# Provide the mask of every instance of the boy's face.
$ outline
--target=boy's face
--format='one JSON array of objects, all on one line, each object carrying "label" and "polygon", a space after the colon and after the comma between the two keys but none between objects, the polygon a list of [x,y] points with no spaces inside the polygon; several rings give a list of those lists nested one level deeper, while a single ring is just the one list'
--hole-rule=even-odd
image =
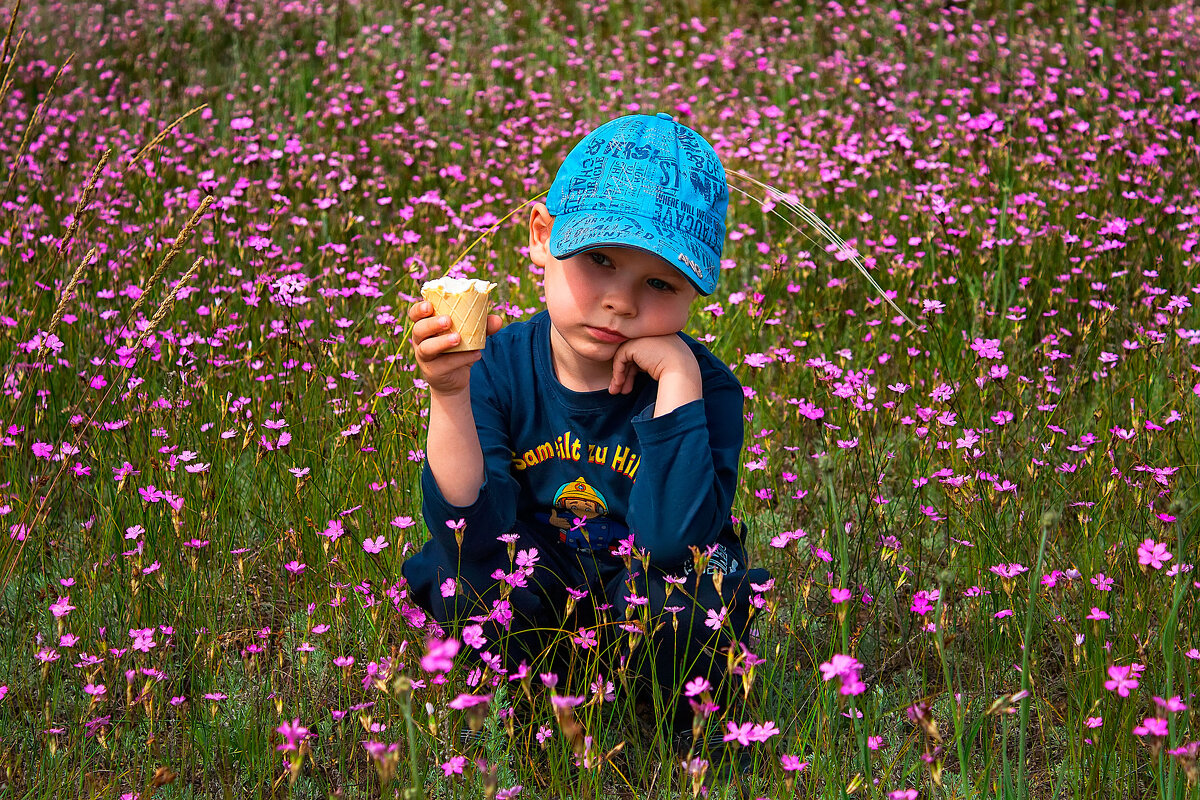
[{"label": "boy's face", "polygon": [[605,247],[589,250],[560,261],[551,255],[548,247],[553,218],[541,203],[531,214],[530,257],[535,264],[545,270],[543,290],[552,325],[552,349],[560,381],[606,386],[612,374],[612,362],[617,349],[629,339],[672,334],[681,331],[688,317],[691,302],[699,295],[683,275],[660,257],[633,248]]}]

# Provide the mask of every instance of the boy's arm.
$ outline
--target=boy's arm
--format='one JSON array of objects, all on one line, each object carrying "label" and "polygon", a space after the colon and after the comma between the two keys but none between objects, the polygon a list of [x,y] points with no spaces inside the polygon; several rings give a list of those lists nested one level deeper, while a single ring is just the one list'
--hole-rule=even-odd
[{"label": "boy's arm", "polygon": [[634,533],[636,545],[649,551],[651,564],[664,571],[673,571],[691,558],[690,546],[705,547],[713,543],[729,524],[742,443],[744,397],[740,386],[732,376],[709,369],[701,399],[680,406],[665,415],[643,413],[633,420],[641,448],[641,458],[630,498],[626,522]]},{"label": "boy's arm", "polygon": [[[471,368],[481,357],[481,351],[447,352],[461,341],[460,335],[452,330],[450,317],[436,315],[430,301],[418,301],[409,309],[409,316],[413,323],[412,342],[418,367],[430,388],[431,402],[426,450],[428,464],[442,493],[449,502],[462,506],[470,505],[476,498],[484,477],[483,459],[471,406]],[[488,321],[488,333],[494,333],[500,326],[500,319],[491,314]]]},{"label": "boy's arm", "polygon": [[688,346],[677,334],[631,339],[620,347],[614,357],[613,374],[609,389],[610,394],[631,393],[637,372],[644,372],[658,383],[654,417],[661,417],[681,406],[703,398],[703,381],[696,357]]},{"label": "boy's arm", "polygon": [[[466,419],[453,417],[451,408],[441,409],[452,413],[437,418],[432,401],[426,461],[422,476],[423,517],[431,535],[451,554],[459,549],[461,536],[461,556],[467,561],[486,560],[495,556],[501,546],[495,537],[510,530],[515,519],[517,487],[509,469],[511,450],[508,434],[508,413],[498,401],[486,360],[474,369]],[[458,446],[468,450],[463,463],[453,461]],[[447,431],[441,426],[441,422],[462,427]]]},{"label": "boy's arm", "polygon": [[[473,368],[481,358],[480,351],[452,353],[445,350],[458,342],[458,335],[450,332],[448,318],[434,316],[431,304],[423,301],[413,305],[408,314],[414,323],[412,339],[416,358],[431,395],[425,466],[422,477],[423,515],[431,534],[450,548],[458,544],[446,522],[467,521],[464,536],[473,538],[471,554],[481,554],[499,533],[511,526],[515,505],[508,476],[504,415],[497,407],[485,365]],[[491,314],[488,325],[489,335],[500,328],[501,319]],[[489,463],[494,474],[489,477]]]},{"label": "boy's arm", "polygon": [[431,392],[431,397],[426,448],[426,459],[433,477],[443,497],[448,504],[460,507],[471,506],[476,500],[485,477],[483,455],[476,427],[469,390],[452,393]]}]

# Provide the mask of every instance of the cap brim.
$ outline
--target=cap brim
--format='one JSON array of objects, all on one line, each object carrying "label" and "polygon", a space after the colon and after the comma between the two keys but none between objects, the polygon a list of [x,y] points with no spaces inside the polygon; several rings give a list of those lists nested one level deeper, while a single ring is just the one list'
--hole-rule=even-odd
[{"label": "cap brim", "polygon": [[555,216],[549,244],[550,253],[557,259],[565,259],[584,251],[601,247],[628,247],[638,249],[660,257],[678,271],[701,295],[709,295],[715,289],[720,266],[719,256],[709,248],[689,237],[640,216],[613,212],[584,211]]}]

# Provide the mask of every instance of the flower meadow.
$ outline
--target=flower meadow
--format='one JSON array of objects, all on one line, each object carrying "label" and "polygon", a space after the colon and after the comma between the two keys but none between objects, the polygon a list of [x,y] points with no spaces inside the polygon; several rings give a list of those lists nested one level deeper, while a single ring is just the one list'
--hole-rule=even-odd
[{"label": "flower meadow", "polygon": [[[1197,528],[1200,389],[1200,20],[1194,4],[953,2],[716,4],[711,2],[390,4],[371,0],[130,0],[16,5],[6,10],[0,90],[0,385],[0,797],[772,797],[1197,797],[1200,766]],[[730,170],[729,238],[718,292],[697,302],[687,329],[734,369],[745,388],[745,452],[733,514],[747,527],[752,560],[774,576],[757,590],[752,639],[730,653],[732,692],[688,680],[656,703],[690,702],[697,735],[682,746],[646,729],[598,627],[636,647],[656,620],[631,617],[560,632],[573,657],[569,674],[505,670],[478,624],[442,631],[409,599],[399,564],[428,538],[419,509],[426,395],[407,342],[405,313],[423,280],[448,273],[497,281],[497,312],[515,321],[539,310],[539,276],[525,256],[527,212],[573,143],[598,123],[623,113],[666,111],[707,135]],[[522,550],[496,579],[519,585],[538,557]],[[822,219],[846,244],[825,237],[799,207]]]}]

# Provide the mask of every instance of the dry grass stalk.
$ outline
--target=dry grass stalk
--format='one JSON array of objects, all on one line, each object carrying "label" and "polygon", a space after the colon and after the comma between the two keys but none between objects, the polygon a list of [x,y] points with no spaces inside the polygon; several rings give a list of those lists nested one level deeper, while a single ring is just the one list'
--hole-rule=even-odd
[{"label": "dry grass stalk", "polygon": [[124,174],[153,149],[164,141],[170,132],[180,124],[191,116],[207,107],[207,104],[203,104],[192,109],[176,119],[165,128],[150,142],[141,149],[137,153],[127,165],[121,173]]},{"label": "dry grass stalk", "polygon": [[182,288],[186,284],[198,273],[203,257],[199,257],[176,284],[152,317],[147,328],[140,334],[134,346],[135,351],[140,347],[144,340],[156,330],[158,326],[174,306],[179,292]]},{"label": "dry grass stalk", "polygon": [[[912,327],[918,327],[888,295],[875,280],[861,260],[859,252],[851,247],[817,215],[799,202],[795,195],[786,193],[747,174],[736,170],[726,169],[727,174],[740,178],[764,190],[772,201],[783,206],[813,228],[837,248],[840,255],[848,259],[867,280],[879,295],[884,300]],[[772,213],[815,245],[819,245],[789,218],[772,210]],[[732,184],[727,184],[730,188],[757,202],[756,198],[744,190]]]},{"label": "dry grass stalk", "polygon": [[[12,50],[12,59],[7,61],[7,67],[2,81],[0,81],[0,102],[6,97],[14,81],[12,74],[13,67],[16,61],[16,55],[25,39],[26,33],[22,31],[15,46]],[[6,37],[5,45],[6,51],[9,42]],[[7,51],[5,57],[5,59],[8,59]],[[4,63],[4,60],[0,60],[0,63]],[[11,32],[11,23],[10,25],[10,34]]]},{"label": "dry grass stalk", "polygon": [[59,79],[63,73],[67,69],[74,58],[73,52],[56,72],[42,100],[35,109],[26,127],[19,147],[14,157],[8,180],[4,192],[0,197],[7,197],[17,174],[23,157],[28,146],[32,131],[39,120],[46,106],[49,102]]},{"label": "dry grass stalk", "polygon": [[59,252],[60,256],[64,253],[68,245],[72,240],[79,227],[81,215],[86,209],[95,193],[95,187],[100,174],[110,158],[112,148],[106,148],[92,172],[74,209],[72,221],[60,245]]},{"label": "dry grass stalk", "polygon": [[[180,232],[147,283],[147,290],[155,284],[181,251],[203,215],[214,201],[212,196],[206,196]],[[137,299],[129,315],[130,322],[143,304],[147,294],[145,290]]]},{"label": "dry grass stalk", "polygon": [[3,100],[12,84],[11,72],[16,61],[16,55],[25,37],[25,31],[21,32],[15,47],[12,47],[12,59],[9,61],[10,47],[12,43],[12,36],[16,20],[20,10],[21,0],[17,0],[11,15],[3,46],[3,52],[0,56],[0,64],[7,63],[4,78],[0,83],[0,101]]},{"label": "dry grass stalk", "polygon": [[65,313],[67,307],[74,294],[76,288],[86,265],[90,263],[96,254],[96,250],[93,246],[87,253],[77,266],[62,293],[51,319],[47,334],[43,338],[38,350],[38,360],[42,358],[47,348],[46,340],[55,333]]},{"label": "dry grass stalk", "polygon": [[[4,63],[8,58],[12,35],[17,17],[20,11],[21,0],[17,0],[12,11],[8,28],[4,39],[3,52],[0,56],[0,63]],[[15,59],[15,49],[14,51],[14,61]],[[21,33],[23,38],[24,32]]]}]

